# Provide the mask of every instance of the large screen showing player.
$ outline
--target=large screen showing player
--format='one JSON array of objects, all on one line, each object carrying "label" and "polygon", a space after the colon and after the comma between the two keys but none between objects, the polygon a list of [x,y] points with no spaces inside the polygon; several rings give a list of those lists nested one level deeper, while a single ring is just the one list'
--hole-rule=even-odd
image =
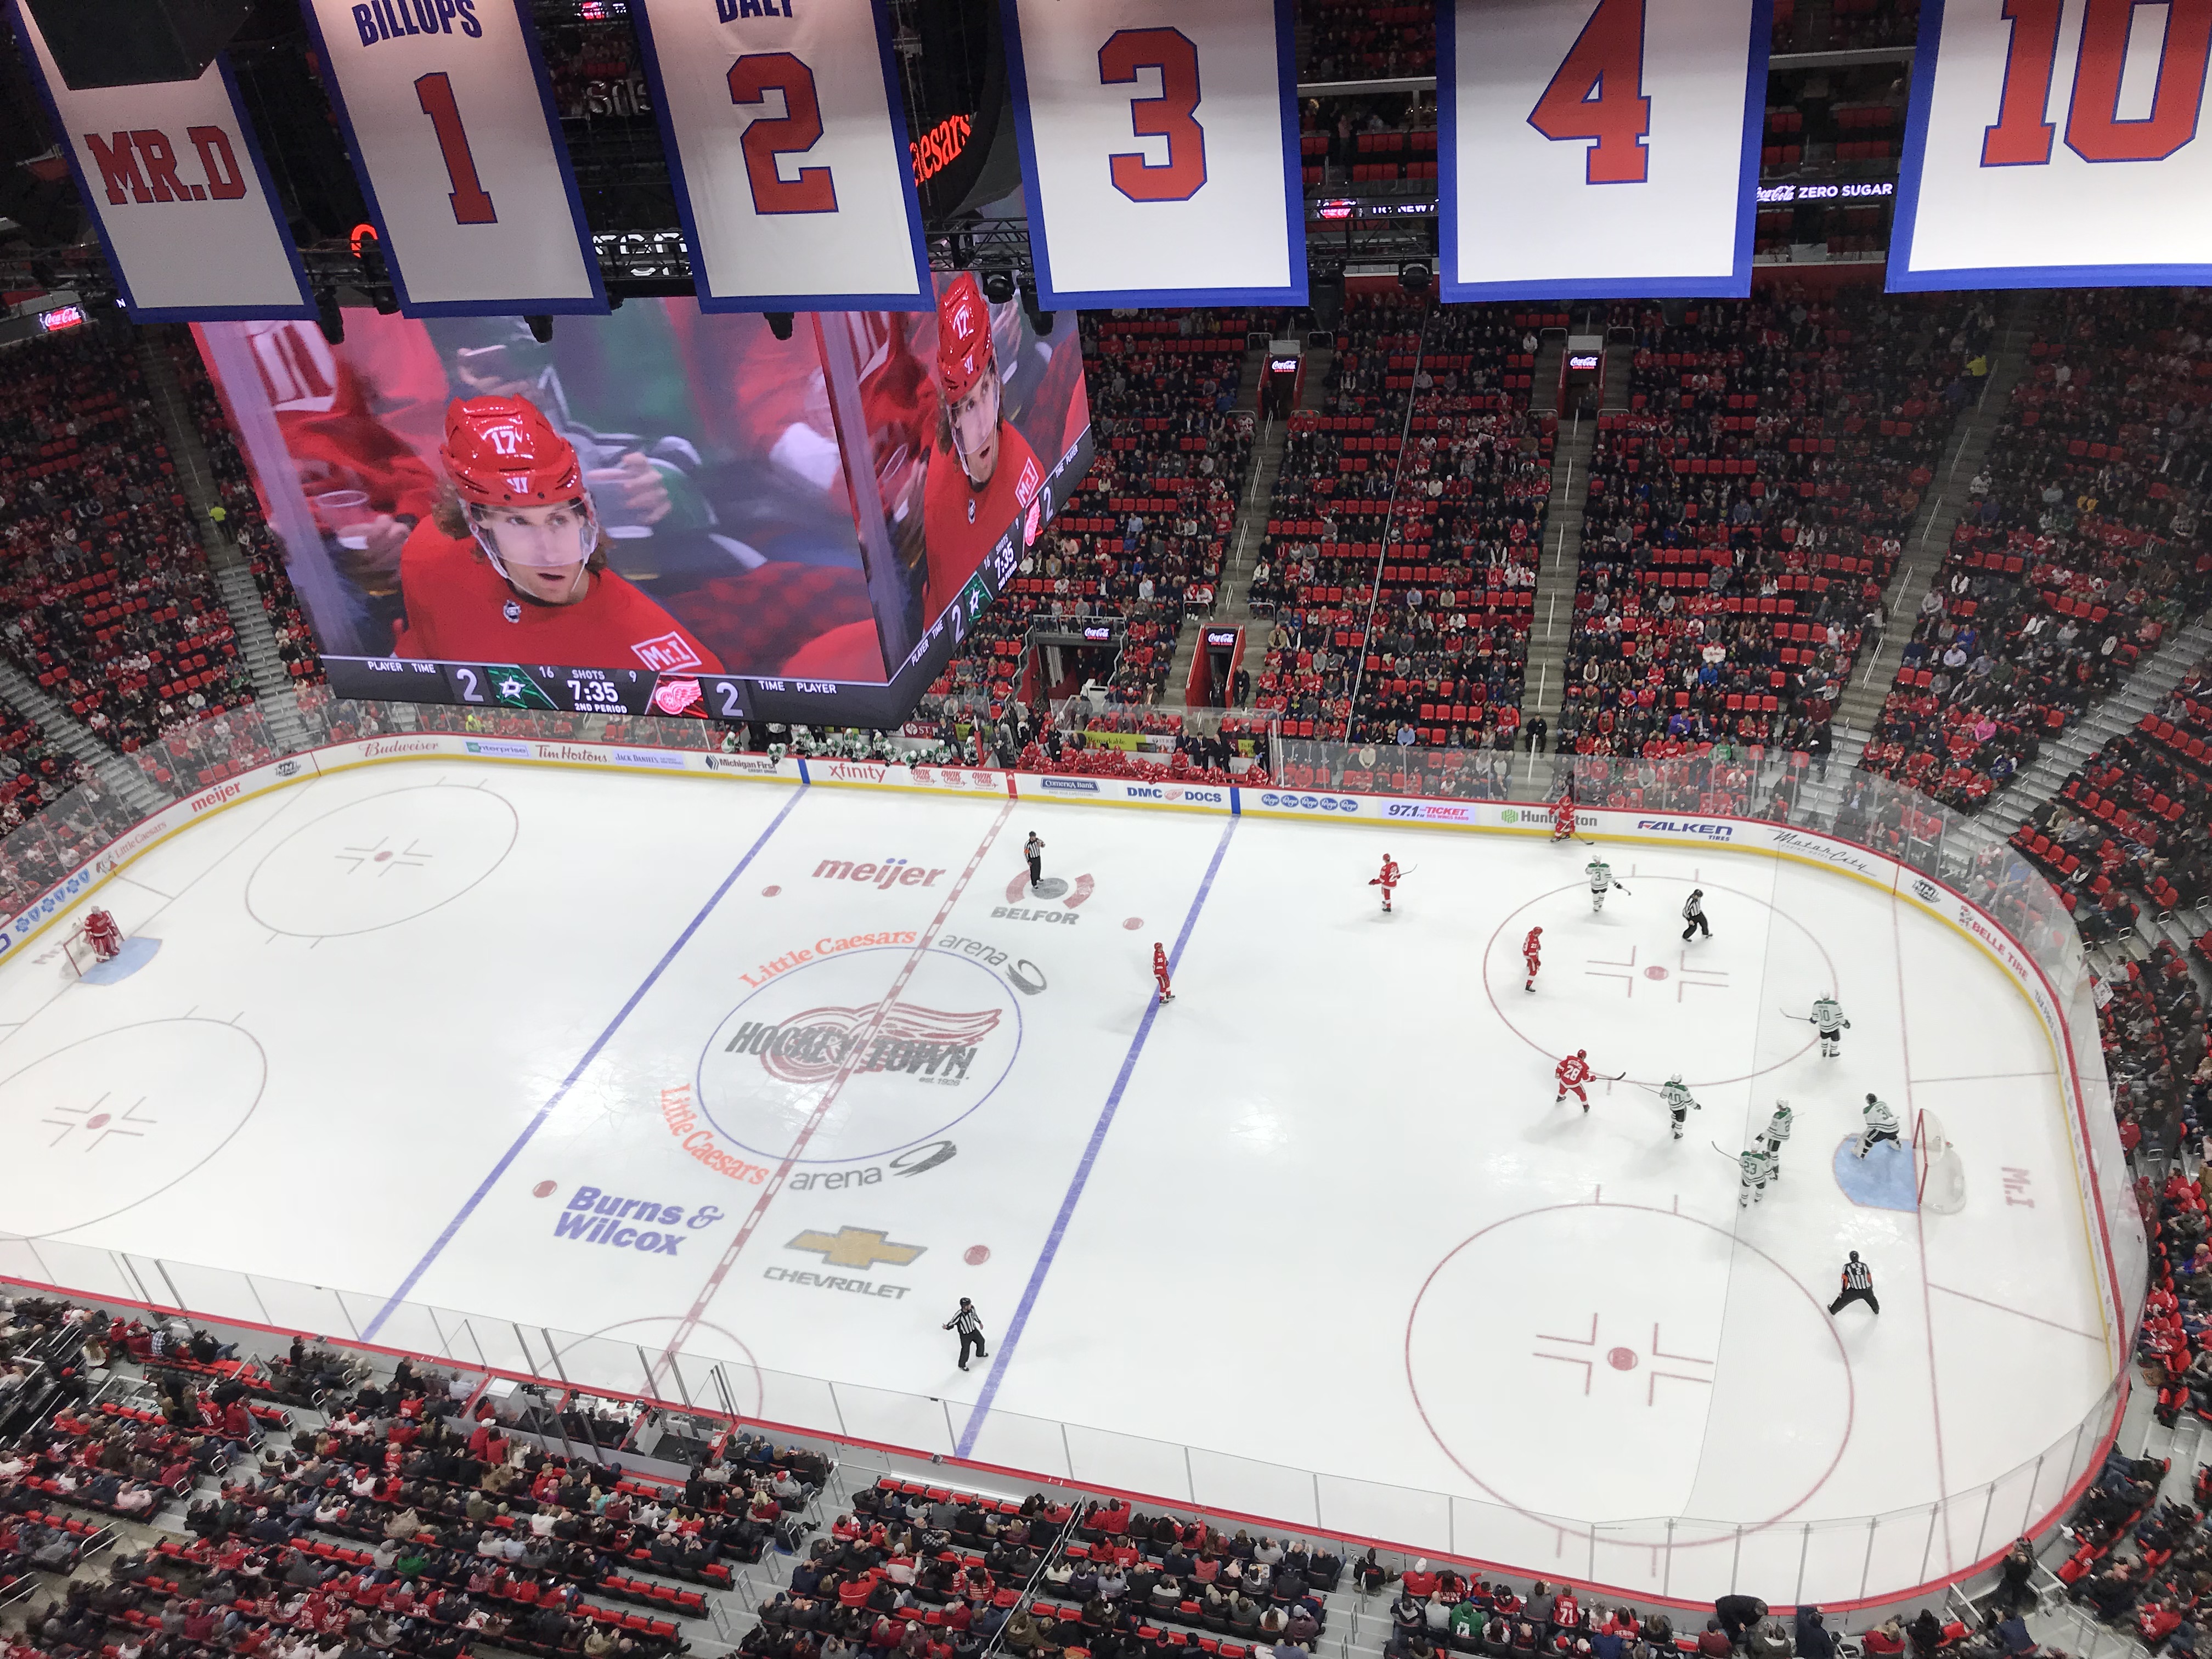
[{"label": "large screen showing player", "polygon": [[544,343],[519,319],[409,319],[349,308],[343,343],[331,345],[313,322],[214,323],[197,330],[337,690],[347,696],[610,712],[692,714],[890,726],[902,719],[1088,465],[1091,450],[1080,349],[1072,317],[1039,334],[1018,301],[990,305],[972,274],[940,277],[935,313],[801,313],[782,340],[762,315],[702,313],[690,300],[634,301],[604,318],[562,318]]}]

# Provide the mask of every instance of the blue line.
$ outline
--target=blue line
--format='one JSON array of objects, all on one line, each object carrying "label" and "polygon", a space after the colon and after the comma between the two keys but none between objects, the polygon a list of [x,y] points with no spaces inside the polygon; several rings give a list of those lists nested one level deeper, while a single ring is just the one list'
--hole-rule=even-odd
[{"label": "blue line", "polygon": [[[1153,1025],[1160,1003],[1148,996],[1146,1011],[1127,1051],[988,1374],[979,1399],[960,1435],[955,1455],[965,1459],[971,1453],[1068,1227]],[[1241,818],[1231,816],[1195,894],[1170,956],[1170,975],[1179,963]]]},{"label": "blue line", "polygon": [[628,999],[622,1007],[473,1192],[417,1263],[362,1333],[362,1340],[371,1340],[409,1294],[570,1091],[781,826],[805,792],[803,787],[793,792],[788,800]]}]

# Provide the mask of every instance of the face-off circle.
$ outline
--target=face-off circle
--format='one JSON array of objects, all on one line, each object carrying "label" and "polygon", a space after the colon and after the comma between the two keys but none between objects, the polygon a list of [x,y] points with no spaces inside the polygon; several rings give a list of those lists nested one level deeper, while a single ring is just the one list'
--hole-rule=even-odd
[{"label": "face-off circle", "polygon": [[258,862],[246,884],[246,907],[258,922],[280,934],[319,939],[366,933],[416,919],[453,900],[489,876],[510,852],[519,835],[518,814],[505,797],[479,787],[422,785],[384,792],[334,809],[293,830]]},{"label": "face-off circle", "polygon": [[665,1346],[682,1335],[684,1345],[676,1362],[684,1383],[702,1404],[714,1396],[709,1370],[719,1365],[739,1415],[764,1416],[765,1386],[758,1364],[748,1345],[721,1324],[703,1321],[692,1322],[670,1316],[648,1316],[620,1322],[580,1337],[567,1337],[553,1350],[562,1373],[580,1387],[598,1386],[616,1395],[634,1396],[638,1385],[640,1355],[643,1357],[660,1397],[682,1397],[671,1370]]},{"label": "face-off circle", "polygon": [[1024,1023],[1018,999],[1006,981],[980,963],[939,951],[924,951],[887,1010],[883,1004],[915,953],[903,945],[845,951],[785,970],[742,1000],[718,1026],[700,1059],[696,1096],[713,1127],[734,1145],[772,1164],[782,1160],[811,1125],[798,1163],[830,1164],[877,1158],[944,1134],[990,1097],[1012,1068],[1020,1046]]},{"label": "face-off circle", "polygon": [[[1797,919],[1762,898],[1702,879],[1638,874],[1629,878],[1633,896],[1609,895],[1605,912],[1589,912],[1585,882],[1553,890],[1510,912],[1488,940],[1483,960],[1486,993],[1503,1023],[1548,1060],[1589,1046],[1593,1066],[1608,1075],[1641,1058],[1652,1074],[1628,1079],[1652,1086],[1679,1068],[1692,1090],[1753,1079],[1804,1055],[1817,1040],[1810,1026],[1786,1020],[1777,1011],[1834,993],[1837,980],[1832,959],[1819,939]],[[1708,911],[1726,914],[1727,936],[1681,942],[1679,910],[1692,885],[1704,887]],[[1522,945],[1530,926],[1545,927],[1535,995],[1526,994]],[[1747,941],[1748,955],[1735,954],[1737,941]]]},{"label": "face-off circle", "polygon": [[[1854,1391],[1849,1360],[1819,1301],[1772,1258],[1704,1220],[1644,1206],[1584,1202],[1534,1211],[1493,1224],[1457,1246],[1429,1275],[1409,1316],[1406,1345],[1407,1382],[1429,1431],[1464,1475],[1495,1499],[1529,1512],[1609,1522],[1686,1513],[1729,1517],[1739,1492],[1756,1487],[1765,1511],[1740,1518],[1763,1523],[1791,1513],[1820,1489],[1840,1458],[1851,1431]],[[1750,1487],[1735,1483],[1735,1472],[1757,1471]]]},{"label": "face-off circle", "polygon": [[0,1080],[0,1166],[13,1176],[5,1224],[9,1233],[37,1237],[82,1226],[130,1209],[191,1174],[221,1152],[258,1107],[267,1078],[267,1060],[257,1038],[237,1026],[213,1020],[177,1018],[125,1026],[68,1044]]}]

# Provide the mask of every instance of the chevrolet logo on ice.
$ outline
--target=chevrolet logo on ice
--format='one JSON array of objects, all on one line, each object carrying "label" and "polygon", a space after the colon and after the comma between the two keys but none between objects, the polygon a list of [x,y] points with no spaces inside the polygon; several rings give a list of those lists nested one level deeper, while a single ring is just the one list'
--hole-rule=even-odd
[{"label": "chevrolet logo on ice", "polygon": [[912,1264],[927,1248],[890,1242],[884,1231],[842,1226],[835,1235],[809,1229],[798,1236],[785,1248],[822,1254],[828,1266],[868,1270],[883,1262],[899,1267]]}]

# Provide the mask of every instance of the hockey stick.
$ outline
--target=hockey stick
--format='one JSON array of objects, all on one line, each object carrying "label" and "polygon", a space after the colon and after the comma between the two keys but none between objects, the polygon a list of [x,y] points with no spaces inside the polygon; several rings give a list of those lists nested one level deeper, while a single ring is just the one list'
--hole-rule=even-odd
[{"label": "hockey stick", "polygon": [[1741,1160],[1739,1155],[1727,1152],[1716,1143],[1710,1143],[1713,1149],[1730,1163],[1741,1169]]},{"label": "hockey stick", "polygon": [[1799,1016],[1790,1013],[1788,1010],[1778,1007],[1778,1012],[1783,1014],[1784,1018],[1801,1023],[1814,1023],[1811,1015]]}]

